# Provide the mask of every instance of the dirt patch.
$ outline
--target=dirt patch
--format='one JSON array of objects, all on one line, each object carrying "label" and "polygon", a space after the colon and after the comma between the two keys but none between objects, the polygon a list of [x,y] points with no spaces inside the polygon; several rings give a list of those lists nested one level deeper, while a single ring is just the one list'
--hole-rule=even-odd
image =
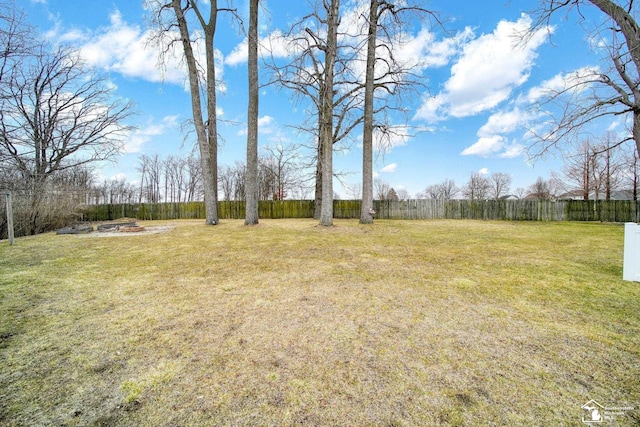
[{"label": "dirt patch", "polygon": [[164,233],[173,230],[176,226],[159,226],[149,227],[145,226],[143,231],[129,232],[120,232],[119,230],[104,232],[94,232],[87,234],[78,235],[78,237],[92,238],[93,237],[123,237],[138,236],[143,235]]}]

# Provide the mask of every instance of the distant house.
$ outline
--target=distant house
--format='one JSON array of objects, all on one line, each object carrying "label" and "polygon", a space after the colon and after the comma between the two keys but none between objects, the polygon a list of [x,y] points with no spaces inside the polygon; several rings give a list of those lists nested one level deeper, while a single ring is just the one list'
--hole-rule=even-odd
[{"label": "distant house", "polygon": [[[634,200],[632,190],[616,190],[611,192],[610,200]],[[583,191],[577,190],[561,194],[557,198],[557,200],[584,200]],[[599,192],[597,199],[600,200],[606,200],[606,192]],[[595,192],[589,192],[589,200],[595,200],[596,198]]]},{"label": "distant house", "polygon": [[522,200],[554,200],[553,196],[547,194],[531,193],[523,197]]}]

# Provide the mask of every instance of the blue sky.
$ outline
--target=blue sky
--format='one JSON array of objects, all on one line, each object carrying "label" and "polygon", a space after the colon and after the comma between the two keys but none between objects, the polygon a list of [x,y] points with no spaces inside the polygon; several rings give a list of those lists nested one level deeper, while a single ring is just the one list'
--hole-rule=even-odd
[{"label": "blue sky", "polygon": [[[424,130],[414,136],[396,139],[384,156],[377,156],[374,170],[377,177],[397,189],[405,189],[412,197],[427,186],[451,178],[461,187],[473,172],[504,172],[513,176],[512,189],[529,186],[539,177],[548,178],[551,170],[560,170],[562,164],[557,155],[531,162],[524,149],[527,143],[524,128],[528,118],[526,109],[540,89],[584,67],[597,65],[600,61],[584,28],[590,26],[590,19],[600,15],[587,13],[580,25],[576,15],[558,15],[549,30],[535,34],[527,44],[514,44],[514,33],[529,28],[535,1],[507,0],[432,0],[427,6],[441,14],[446,29],[415,26],[405,55],[420,59],[428,89],[406,101],[410,126]],[[193,135],[185,137],[182,126],[191,116],[190,98],[185,88],[185,75],[177,58],[168,63],[164,75],[157,66],[157,51],[146,43],[149,32],[148,16],[139,0],[31,0],[22,3],[29,21],[54,42],[68,42],[78,46],[88,62],[108,72],[119,96],[133,100],[139,113],[132,122],[137,128],[126,141],[126,150],[115,164],[104,165],[99,171],[103,178],[124,177],[132,183],[138,179],[135,167],[141,154],[186,155],[193,145]],[[246,84],[246,59],[243,34],[222,15],[216,38],[219,60],[218,70],[223,82],[218,98],[220,117],[225,120],[219,130],[223,138],[219,156],[219,165],[230,165],[245,159]],[[304,103],[295,101],[289,92],[272,86],[261,90],[260,109],[260,144],[310,144],[310,137],[296,134],[291,128],[304,120]],[[260,37],[266,40],[309,12],[307,1],[267,0],[262,11]],[[357,141],[362,130],[356,129],[352,143],[335,155],[334,168],[347,173],[345,182],[358,183],[361,179],[361,149]],[[242,16],[248,16],[247,0],[236,0],[235,5]],[[346,192],[336,181],[336,191],[345,198]],[[344,0],[346,13],[354,9]],[[620,124],[608,123],[613,129]]]}]

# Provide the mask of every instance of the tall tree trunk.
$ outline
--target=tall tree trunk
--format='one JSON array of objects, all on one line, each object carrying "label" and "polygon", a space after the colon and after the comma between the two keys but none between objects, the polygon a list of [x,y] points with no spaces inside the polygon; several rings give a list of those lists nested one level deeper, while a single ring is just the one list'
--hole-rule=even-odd
[{"label": "tall tree trunk", "polygon": [[[321,215],[322,201],[322,171],[323,147],[321,135],[322,123],[321,109],[319,106],[318,111],[318,126],[317,147],[315,181],[314,214],[314,219],[319,220]],[[323,89],[321,89],[319,94],[323,94]]]},{"label": "tall tree trunk", "polygon": [[259,0],[250,0],[250,12],[248,42],[248,85],[249,85],[247,144],[246,185],[245,190],[246,204],[245,225],[254,225],[259,223],[258,212],[258,127],[259,103],[258,70],[258,34],[257,30],[258,22],[258,12]]},{"label": "tall tree trunk", "polygon": [[632,132],[636,147],[636,153],[639,157],[640,155],[640,110],[637,109],[633,111],[633,125]]},{"label": "tall tree trunk", "polygon": [[371,0],[370,4],[368,36],[366,68],[364,109],[363,128],[363,158],[362,181],[362,200],[360,222],[362,224],[373,224],[373,123],[374,81],[375,77],[376,43],[379,0]]},{"label": "tall tree trunk", "polygon": [[199,148],[202,170],[202,178],[205,203],[205,222],[209,225],[217,225],[218,219],[217,204],[218,200],[217,181],[217,141],[216,110],[214,52],[213,42],[215,31],[215,21],[217,17],[217,0],[211,0],[211,18],[209,24],[204,23],[196,9],[205,34],[206,53],[207,93],[207,120],[206,125],[203,116],[198,75],[198,68],[191,44],[188,26],[181,5],[181,0],[172,0],[172,4],[176,17],[187,64],[193,116]]},{"label": "tall tree trunk", "polygon": [[38,234],[41,230],[41,220],[43,207],[42,204],[45,193],[45,180],[44,175],[37,175],[29,178],[30,201],[29,218],[29,225],[28,234],[33,235]]},{"label": "tall tree trunk", "polygon": [[208,24],[203,24],[205,35],[205,48],[206,56],[207,78],[207,147],[209,151],[209,166],[210,170],[209,191],[209,202],[205,200],[206,208],[207,224],[211,225],[215,225],[219,222],[218,213],[218,176],[217,153],[218,148],[217,143],[217,111],[215,56],[214,41],[217,19],[217,0],[211,0],[211,5],[210,18]]},{"label": "tall tree trunk", "polygon": [[334,101],[334,70],[337,53],[337,32],[339,13],[339,0],[331,0],[330,8],[327,19],[328,25],[327,41],[325,49],[324,89],[321,95],[321,114],[322,120],[320,132],[320,143],[323,144],[323,151],[321,160],[322,174],[322,198],[321,207],[320,224],[324,226],[333,226],[333,168],[332,164],[333,156],[333,123]]},{"label": "tall tree trunk", "polygon": [[611,168],[611,148],[608,144],[606,154],[605,152],[606,158],[606,165],[605,163],[606,168],[605,179],[606,179],[605,184],[605,199],[610,202],[611,198],[612,185]]},{"label": "tall tree trunk", "polygon": [[634,201],[638,201],[638,184],[639,178],[637,173],[637,169],[634,168],[634,173],[633,192],[633,199]]},{"label": "tall tree trunk", "polygon": [[[320,138],[318,138],[316,162],[316,178],[315,182],[314,213],[314,219],[319,220],[321,211],[322,203],[322,171],[323,145]],[[322,128],[322,124],[319,124],[318,129]]]},{"label": "tall tree trunk", "polygon": [[589,148],[585,147],[584,159],[583,182],[583,186],[582,190],[583,194],[583,200],[587,201],[589,199],[590,185],[590,171],[589,152]]}]

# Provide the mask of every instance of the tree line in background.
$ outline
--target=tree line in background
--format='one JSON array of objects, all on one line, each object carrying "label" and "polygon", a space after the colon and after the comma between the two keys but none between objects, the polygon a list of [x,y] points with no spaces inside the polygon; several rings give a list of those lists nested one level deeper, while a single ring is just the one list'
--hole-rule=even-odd
[{"label": "tree line in background", "polygon": [[[572,151],[565,154],[563,170],[555,172],[547,179],[539,178],[527,188],[511,189],[512,177],[508,174],[500,172],[488,174],[472,173],[466,183],[460,186],[450,179],[426,186],[424,190],[412,195],[403,188],[394,189],[390,184],[381,179],[374,180],[373,195],[375,200],[400,201],[412,199],[465,200],[533,199],[538,200],[576,199],[583,200],[606,200],[615,199],[638,200],[638,186],[640,182],[640,161],[634,153],[616,147],[605,149],[612,140],[606,135],[596,142],[584,141]],[[44,195],[39,201],[42,211],[40,218],[42,230],[60,227],[81,218],[84,205],[95,205],[181,203],[203,200],[200,160],[192,154],[186,157],[150,155],[140,155],[137,166],[138,178],[135,182],[128,182],[124,179],[99,180],[87,165],[78,165],[58,171],[47,182]],[[258,179],[259,200],[313,199],[315,169],[309,158],[302,155],[300,146],[292,145],[288,146],[277,145],[264,147],[259,157]],[[19,235],[29,234],[31,223],[29,192],[21,190],[24,179],[22,171],[2,167],[0,171],[0,187],[14,189],[14,212]],[[222,201],[245,201],[246,181],[246,165],[237,161],[234,165],[222,166],[217,179]],[[361,187],[357,184],[349,185],[345,183],[344,195],[334,194],[334,199],[361,200]],[[3,211],[0,215],[0,235],[6,233],[6,218]]]},{"label": "tree line in background", "polygon": [[[373,140],[381,147],[396,136],[409,137],[409,126],[396,123],[403,110],[402,99],[424,85],[423,64],[401,59],[394,54],[403,48],[403,31],[415,22],[405,22],[421,15],[429,25],[441,25],[437,14],[415,3],[371,0],[344,26],[344,11],[339,0],[309,2],[310,13],[292,26],[280,41],[289,55],[279,58],[265,45],[261,66],[270,72],[270,82],[287,89],[308,106],[308,122],[299,127],[315,137],[315,158],[306,164],[297,155],[297,148],[274,147],[266,158],[258,159],[256,123],[258,108],[257,8],[260,1],[252,0],[249,27],[249,85],[247,162],[219,168],[217,158],[218,141],[216,107],[215,32],[219,12],[240,20],[236,9],[213,0],[207,2],[146,0],[146,5],[156,28],[156,38],[162,57],[180,51],[187,68],[198,154],[187,159],[142,156],[139,167],[140,183],[135,185],[119,180],[97,184],[90,171],[91,164],[116,158],[132,128],[126,123],[134,111],[131,103],[117,97],[106,76],[86,66],[73,47],[51,45],[29,27],[14,3],[0,0],[0,186],[22,196],[18,211],[25,212],[24,228],[29,235],[72,217],[77,203],[135,200],[142,202],[205,200],[207,224],[217,224],[219,191],[225,199],[245,197],[251,223],[257,223],[255,198],[280,199],[302,196],[313,188],[320,225],[332,225],[334,168],[332,159],[336,144],[349,137],[353,130],[362,125],[363,162],[362,182],[348,188],[362,200],[361,223],[369,223],[374,186],[379,200],[410,196],[372,178]],[[449,180],[426,188],[420,196],[479,200],[509,196],[546,198],[561,197],[607,199],[624,188],[637,200],[638,154],[640,150],[640,101],[637,89],[640,70],[637,12],[632,1],[593,0],[541,1],[533,31],[547,27],[552,16],[563,9],[595,6],[608,24],[608,68],[591,69],[540,96],[536,111],[542,121],[532,128],[530,152],[534,158],[560,145],[581,141],[564,156],[565,168],[547,180],[540,179],[528,189],[510,190],[511,176],[501,173],[488,175],[475,172],[461,188]],[[607,134],[597,143],[585,139],[584,127],[603,117],[628,117],[628,133]],[[197,44],[204,40],[204,57],[197,56]],[[60,219],[51,219],[60,204]],[[628,141],[635,147],[619,151]]]},{"label": "tree line in background", "polygon": [[[373,196],[375,200],[440,199],[488,200],[509,197],[516,199],[526,198],[548,200],[563,198],[594,200],[620,198],[623,191],[626,199],[638,200],[638,187],[640,183],[640,161],[634,151],[608,146],[613,141],[610,134],[606,134],[596,142],[586,140],[564,155],[564,169],[552,173],[548,179],[539,178],[527,188],[512,188],[513,176],[499,171],[489,174],[473,172],[466,183],[459,186],[451,178],[426,186],[423,191],[412,194],[402,187],[394,188],[383,179],[374,179]],[[170,155],[164,158],[157,155],[140,155],[136,169],[139,175],[134,183],[121,179],[99,180],[87,165],[80,165],[60,171],[51,178],[47,192],[55,195],[72,194],[75,201],[85,204],[148,203],[202,201],[203,197],[200,162],[194,154],[184,157]],[[314,185],[314,160],[304,155],[300,145],[270,145],[262,148],[258,161],[258,180],[259,200],[309,199],[313,197]],[[246,164],[238,161],[233,165],[221,165],[218,178],[218,189],[222,200],[245,200],[246,182]],[[24,177],[20,171],[3,168],[0,172],[0,187],[18,189],[17,194],[23,194],[18,188]],[[337,177],[344,182],[345,194],[334,194],[335,198],[362,199],[361,184],[347,184],[345,174]]]},{"label": "tree line in background", "polygon": [[[399,59],[397,53],[405,47],[403,34],[416,17],[427,18],[420,22],[441,25],[438,14],[421,6],[421,2],[395,2],[375,0],[362,4],[353,18],[346,18],[340,0],[324,0],[309,3],[309,14],[291,25],[290,30],[276,42],[287,51],[287,61],[278,61],[269,46],[262,46],[267,53],[262,65],[272,71],[271,82],[290,90],[307,104],[311,125],[301,126],[316,137],[315,210],[321,225],[332,226],[333,194],[333,146],[362,124],[363,159],[361,192],[362,204],[360,223],[371,223],[372,202],[374,185],[372,168],[374,134],[380,143],[394,134],[407,135],[407,124],[393,124],[402,109],[402,97],[425,84],[424,66],[417,61]],[[604,27],[596,25],[593,30],[607,47],[609,68],[594,68],[582,71],[559,86],[547,88],[533,108],[540,121],[529,129],[531,138],[530,153],[533,157],[543,155],[550,149],[581,137],[586,126],[604,117],[627,117],[630,124],[628,132],[618,135],[609,149],[631,140],[635,143],[634,152],[640,153],[640,95],[637,89],[640,70],[637,12],[633,1],[589,0],[540,0],[535,23],[527,34],[520,35],[524,44],[540,29],[549,31],[551,17],[573,8],[581,15],[581,8],[594,7],[602,13]],[[218,187],[215,70],[213,55],[218,12],[226,12],[239,19],[235,9],[219,6],[216,0],[210,0],[208,19],[197,2],[186,0],[173,0],[169,3],[147,0],[146,4],[156,18],[160,34],[166,35],[177,26],[181,36],[173,36],[173,42],[181,44],[188,68],[194,118],[204,177],[204,196],[207,207],[207,224],[217,224]],[[258,42],[257,29],[259,0],[251,0],[248,42],[249,93],[247,151],[245,187],[247,225],[257,223],[258,171],[257,163],[258,71]],[[503,176],[474,174],[460,192],[473,199],[485,197],[491,192],[497,198],[508,186]],[[197,16],[196,27],[204,32],[207,66],[196,62],[187,14]],[[585,174],[582,185],[587,199],[592,186],[596,189],[596,199],[601,183],[592,166]],[[614,174],[609,170],[605,185],[605,196],[610,198]],[[199,78],[198,64],[206,72],[206,79]],[[536,188],[539,194],[550,193],[552,189]],[[201,105],[201,93],[206,97],[206,108]]]},{"label": "tree line in background", "polygon": [[473,200],[501,199],[507,197],[518,199],[527,198],[545,200],[565,199],[588,200],[609,200],[613,199],[638,200],[638,193],[640,182],[640,161],[636,150],[625,150],[616,144],[611,133],[607,133],[598,141],[584,140],[571,150],[563,154],[563,170],[553,172],[548,179],[538,178],[535,183],[526,188],[511,188],[512,179],[510,175],[500,172],[484,175],[475,171],[463,186],[458,187],[453,180],[446,179],[441,183],[427,186],[416,198],[431,198],[448,200],[458,198]]},{"label": "tree line in background", "polygon": [[[21,195],[14,212],[22,217],[20,223],[28,234],[34,234],[73,216],[74,204],[84,201],[77,189],[90,186],[92,176],[87,167],[93,163],[111,159],[120,152],[124,141],[132,128],[125,123],[133,113],[132,102],[115,97],[114,88],[106,76],[86,66],[77,51],[69,47],[51,45],[25,23],[24,17],[13,3],[0,2],[0,189]],[[63,194],[68,194],[64,201],[59,200]]]}]

